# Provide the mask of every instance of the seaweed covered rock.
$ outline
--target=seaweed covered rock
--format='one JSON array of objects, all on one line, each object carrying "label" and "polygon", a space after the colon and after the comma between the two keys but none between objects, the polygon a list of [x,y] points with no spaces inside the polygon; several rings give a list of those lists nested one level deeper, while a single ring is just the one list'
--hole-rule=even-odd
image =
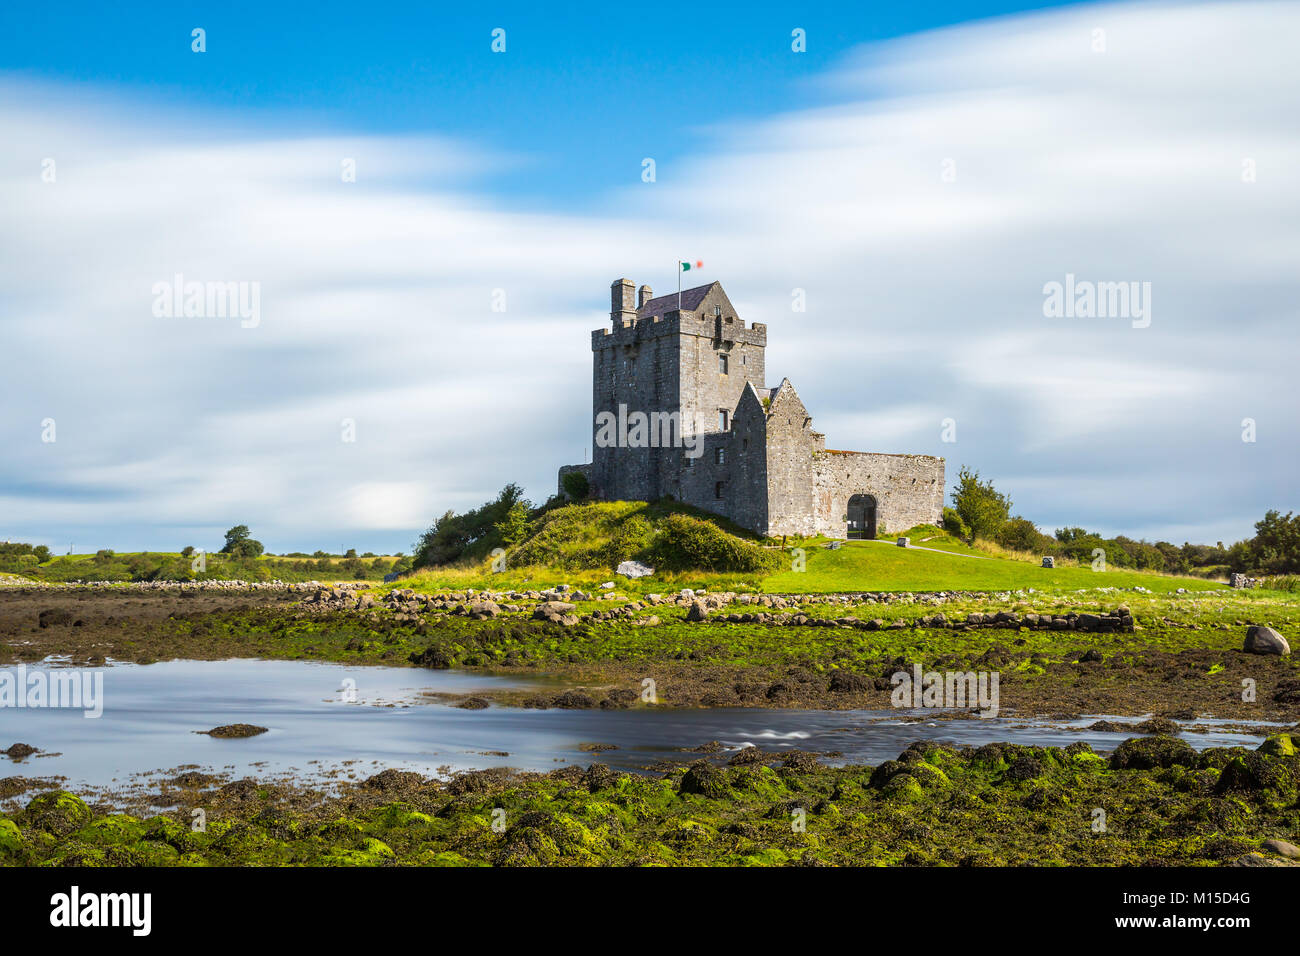
[{"label": "seaweed covered rock", "polygon": [[21,851],[22,845],[21,833],[17,825],[10,819],[0,816],[0,860],[16,855]]},{"label": "seaweed covered rock", "polygon": [[1282,733],[1272,735],[1263,742],[1257,750],[1262,753],[1274,756],[1295,756],[1297,751],[1294,741],[1289,734]]},{"label": "seaweed covered rock", "polygon": [[1112,769],[1143,769],[1166,768],[1174,766],[1194,767],[1197,763],[1197,754],[1190,744],[1176,737],[1156,736],[1145,738],[1132,738],[1121,743],[1112,756],[1110,764]]},{"label": "seaweed covered rock", "polygon": [[714,799],[721,799],[729,794],[729,786],[724,772],[706,761],[700,760],[690,765],[680,782],[679,791],[684,794],[698,794]]},{"label": "seaweed covered rock", "polygon": [[861,674],[854,673],[843,670],[837,670],[832,673],[829,684],[829,691],[839,693],[859,693],[871,690],[874,686],[874,681]]},{"label": "seaweed covered rock", "polygon": [[35,797],[21,814],[20,821],[24,827],[43,831],[60,838],[65,837],[85,827],[91,820],[91,811],[79,797],[66,791],[55,791]]},{"label": "seaweed covered rock", "polygon": [[592,763],[583,774],[582,783],[593,793],[616,786],[620,775],[607,765],[599,763]]},{"label": "seaweed covered rock", "polygon": [[1283,801],[1294,801],[1300,794],[1300,759],[1295,756],[1279,756],[1261,750],[1247,752],[1244,756],[1237,756],[1226,763],[1220,774],[1215,790],[1220,795],[1232,792],[1246,793]]}]

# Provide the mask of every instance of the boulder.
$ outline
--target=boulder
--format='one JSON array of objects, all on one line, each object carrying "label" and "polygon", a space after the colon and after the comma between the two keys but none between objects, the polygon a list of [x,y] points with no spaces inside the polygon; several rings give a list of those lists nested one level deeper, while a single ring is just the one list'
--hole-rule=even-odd
[{"label": "boulder", "polygon": [[1265,626],[1251,626],[1247,630],[1243,647],[1243,651],[1256,654],[1285,656],[1290,654],[1290,648],[1288,642],[1273,628]]},{"label": "boulder", "polygon": [[532,616],[534,620],[541,620],[555,622],[559,622],[564,616],[569,615],[576,609],[574,604],[554,600],[541,603],[536,607]]},{"label": "boulder", "polygon": [[696,601],[691,604],[685,619],[689,622],[700,622],[706,620],[708,616],[708,611],[702,601]]},{"label": "boulder", "polygon": [[633,579],[653,575],[655,569],[636,561],[628,560],[620,563],[615,570],[617,574]]},{"label": "boulder", "polygon": [[1300,847],[1286,841],[1275,839],[1268,839],[1262,844],[1262,848],[1289,859],[1300,859]]}]

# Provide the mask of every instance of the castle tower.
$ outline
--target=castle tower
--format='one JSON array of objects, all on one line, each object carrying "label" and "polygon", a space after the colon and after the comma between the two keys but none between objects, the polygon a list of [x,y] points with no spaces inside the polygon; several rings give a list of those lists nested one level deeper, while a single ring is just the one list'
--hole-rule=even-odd
[{"label": "castle tower", "polygon": [[[730,432],[731,419],[747,381],[762,389],[765,371],[766,327],[760,324],[746,327],[718,282],[681,291],[680,306],[677,292],[655,298],[650,287],[624,278],[611,283],[611,328],[593,332],[593,454],[590,480],[596,495],[607,498],[654,500],[668,494],[683,499],[698,474],[699,457],[687,462],[689,439],[698,433],[708,439],[711,464],[719,458],[715,445]],[[609,430],[599,427],[606,415],[619,424],[611,446]],[[648,422],[645,431],[635,429],[640,418]],[[717,491],[715,476],[709,494]]]}]

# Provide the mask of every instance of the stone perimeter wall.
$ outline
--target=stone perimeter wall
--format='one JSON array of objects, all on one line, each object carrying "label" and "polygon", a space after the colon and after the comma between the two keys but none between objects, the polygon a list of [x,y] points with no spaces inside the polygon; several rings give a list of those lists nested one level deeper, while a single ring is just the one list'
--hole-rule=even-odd
[{"label": "stone perimeter wall", "polygon": [[877,533],[900,532],[920,524],[941,524],[944,495],[945,460],[934,456],[856,452],[824,451],[815,455],[813,467],[817,522],[816,533],[838,537],[845,537],[848,500],[853,494],[869,494],[876,498]]}]

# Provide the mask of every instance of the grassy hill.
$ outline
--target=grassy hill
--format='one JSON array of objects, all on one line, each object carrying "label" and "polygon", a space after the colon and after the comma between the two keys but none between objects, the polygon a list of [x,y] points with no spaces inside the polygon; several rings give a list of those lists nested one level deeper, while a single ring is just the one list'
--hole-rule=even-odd
[{"label": "grassy hill", "polygon": [[497,589],[539,587],[563,581],[584,588],[611,579],[619,561],[636,559],[656,568],[656,575],[636,581],[617,579],[623,593],[643,593],[689,587],[750,591],[814,593],[889,590],[1001,590],[1031,587],[1046,591],[1143,586],[1155,592],[1223,586],[1203,579],[1117,569],[1100,572],[1059,559],[1057,569],[1042,569],[1036,557],[971,547],[930,525],[908,531],[913,547],[897,548],[894,535],[874,541],[850,541],[833,550],[823,538],[766,542],[723,519],[678,503],[664,502],[583,502],[549,510],[531,524],[528,536],[506,552],[495,571],[492,558],[423,570],[394,586],[427,589],[486,587]]}]

